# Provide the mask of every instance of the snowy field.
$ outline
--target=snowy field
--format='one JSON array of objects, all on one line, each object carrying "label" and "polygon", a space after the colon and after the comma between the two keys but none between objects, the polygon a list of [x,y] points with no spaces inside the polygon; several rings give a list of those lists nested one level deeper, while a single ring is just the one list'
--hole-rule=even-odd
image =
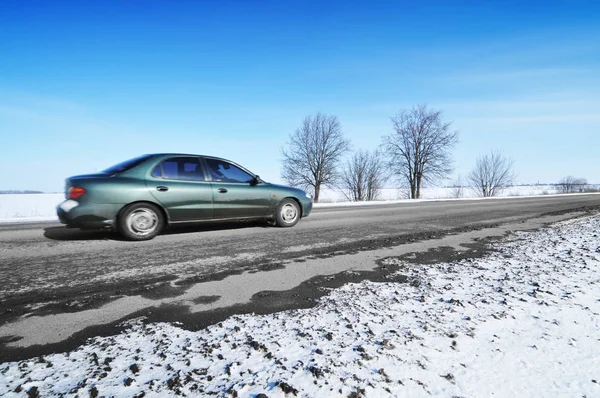
[{"label": "snowy field", "polygon": [[[0,194],[0,222],[53,221],[57,220],[55,207],[65,199],[64,194],[60,193],[53,194]],[[503,197],[516,197],[557,194],[555,186],[514,186],[501,193]],[[340,190],[324,189],[321,193],[320,203],[314,205],[318,207],[324,207],[350,204],[343,194]],[[355,202],[351,204],[370,204],[375,205],[384,203],[407,201],[407,191],[390,188],[382,190],[379,200],[375,202]],[[452,188],[424,188],[422,194],[422,199],[427,200],[454,199],[456,191]],[[466,199],[477,197],[472,190],[464,188],[461,197]]]},{"label": "snowy field", "polygon": [[56,206],[65,199],[65,194],[0,194],[0,222],[16,222],[39,221],[48,221],[57,220],[56,210]]},{"label": "snowy field", "polygon": [[538,231],[516,233],[494,246],[498,251],[483,258],[431,265],[401,264],[401,273],[409,276],[410,283],[375,283],[366,281],[329,291],[313,309],[287,311],[264,316],[248,315],[235,316],[199,332],[190,332],[171,324],[144,324],[139,320],[130,322],[128,331],[117,336],[92,339],[75,351],[0,365],[0,397],[38,396],[70,396],[163,397],[167,396],[276,397],[400,397],[457,396],[600,397],[600,215],[567,221]]},{"label": "snowy field", "polygon": [[[480,197],[470,188],[464,187],[460,189],[445,187],[429,187],[422,189],[421,196],[422,199],[471,199]],[[550,195],[559,194],[557,187],[552,185],[533,185],[529,186],[516,186],[508,188],[500,193],[498,196],[503,197]],[[381,191],[378,200],[385,201],[394,201],[410,199],[409,197],[410,191],[406,189],[386,188]],[[325,188],[321,194],[321,203],[340,202],[348,201],[348,199],[341,190],[336,190]]]}]

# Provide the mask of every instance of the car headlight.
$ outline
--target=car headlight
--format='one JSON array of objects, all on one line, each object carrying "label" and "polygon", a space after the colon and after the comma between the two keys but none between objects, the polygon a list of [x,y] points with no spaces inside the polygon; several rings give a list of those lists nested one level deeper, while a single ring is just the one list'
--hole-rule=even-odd
[{"label": "car headlight", "polygon": [[312,195],[308,193],[305,193],[305,195],[308,199],[312,199]]}]

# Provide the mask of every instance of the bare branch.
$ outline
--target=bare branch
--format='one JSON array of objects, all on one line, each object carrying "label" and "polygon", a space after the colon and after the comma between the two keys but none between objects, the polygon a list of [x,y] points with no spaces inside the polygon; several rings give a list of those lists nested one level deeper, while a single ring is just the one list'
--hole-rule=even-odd
[{"label": "bare branch", "polygon": [[344,138],[339,121],[335,116],[318,113],[314,117],[308,116],[303,120],[301,127],[291,134],[287,147],[282,150],[283,155],[282,178],[291,185],[303,188],[314,195],[314,200],[318,202],[321,186],[334,186],[339,177],[337,166],[342,156],[348,151],[350,146],[349,141]]},{"label": "bare branch", "polygon": [[588,183],[586,178],[576,178],[572,176],[567,176],[560,180],[557,186],[559,192],[564,193],[568,193],[585,192]]},{"label": "bare branch", "polygon": [[478,195],[484,197],[492,197],[497,195],[502,192],[505,188],[513,184],[515,177],[513,170],[514,162],[501,154],[501,152],[492,150],[489,154],[482,156],[477,159],[475,167],[468,176],[468,182]]},{"label": "bare branch", "polygon": [[341,183],[342,191],[348,200],[355,201],[369,201],[376,200],[387,178],[383,162],[378,151],[372,153],[367,151],[360,150],[354,154],[352,158],[345,165],[342,170]]},{"label": "bare branch", "polygon": [[462,198],[464,194],[464,187],[463,182],[462,175],[459,175],[452,185],[451,196],[453,198]]},{"label": "bare branch", "polygon": [[409,110],[403,110],[391,119],[395,132],[383,138],[383,148],[389,159],[391,171],[401,180],[407,182],[410,187],[410,197],[416,199],[420,197],[420,192],[424,183],[432,183],[445,178],[452,172],[452,162],[450,151],[458,142],[458,133],[451,130],[451,123],[442,121],[442,111],[429,109],[424,105],[418,105]]}]

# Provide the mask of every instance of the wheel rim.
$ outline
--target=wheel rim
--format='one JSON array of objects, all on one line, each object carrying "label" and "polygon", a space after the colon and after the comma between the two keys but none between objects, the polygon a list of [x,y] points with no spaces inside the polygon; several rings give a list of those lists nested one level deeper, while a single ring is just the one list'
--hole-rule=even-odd
[{"label": "wheel rim", "polygon": [[157,229],[158,223],[158,218],[157,214],[153,211],[149,209],[145,208],[140,208],[142,209],[137,209],[128,215],[127,220],[127,226],[131,232],[138,236],[145,236],[153,233]]},{"label": "wheel rim", "polygon": [[298,211],[297,207],[290,203],[287,203],[282,207],[281,212],[281,216],[282,220],[286,223],[290,223],[295,221],[298,216]]}]

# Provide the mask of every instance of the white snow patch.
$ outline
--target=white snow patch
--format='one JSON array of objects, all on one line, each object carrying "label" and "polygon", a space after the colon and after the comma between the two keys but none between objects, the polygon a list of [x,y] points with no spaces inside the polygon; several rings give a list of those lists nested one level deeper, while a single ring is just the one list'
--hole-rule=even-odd
[{"label": "white snow patch", "polygon": [[52,221],[57,220],[56,208],[59,203],[65,200],[65,194],[0,194],[0,223],[13,222],[24,222],[47,221]]},{"label": "white snow patch", "polygon": [[148,397],[186,395],[247,396],[263,393],[270,397],[299,396],[431,396],[600,396],[600,216],[561,222],[554,227],[532,232],[517,232],[507,241],[495,245],[498,251],[483,258],[428,266],[401,263],[403,273],[409,276],[409,284],[362,282],[333,290],[312,309],[288,311],[267,315],[240,315],[198,332],[191,332],[172,324],[161,323],[144,325],[141,320],[130,321],[127,332],[111,337],[94,338],[73,352],[0,364],[0,396],[15,397],[35,390],[42,396],[86,396],[94,391],[100,396],[133,396],[143,393]]}]

